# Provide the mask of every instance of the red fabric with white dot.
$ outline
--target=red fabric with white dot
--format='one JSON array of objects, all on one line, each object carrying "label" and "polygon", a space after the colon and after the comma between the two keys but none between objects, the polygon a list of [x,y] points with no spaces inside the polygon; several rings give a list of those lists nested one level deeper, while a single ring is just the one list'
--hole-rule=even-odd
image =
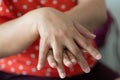
[{"label": "red fabric with white dot", "polygon": [[[38,55],[39,39],[33,43],[27,50],[25,50],[19,54],[12,56],[6,58],[0,59],[0,70],[6,72],[10,73],[26,75],[41,76],[46,77],[44,76],[51,77],[57,77],[59,76],[57,70],[52,68],[46,63],[45,67],[41,70],[39,72],[36,68],[38,59]],[[64,12],[70,9],[76,5],[77,5],[77,0],[0,0],[0,23],[6,22],[7,21],[18,17],[21,16],[27,12],[34,9],[41,7],[52,7]],[[69,68],[65,67],[65,68],[67,75],[67,76],[71,76],[76,75],[83,73],[81,69],[77,63],[74,67],[74,71],[72,73],[71,70]],[[84,55],[90,66],[93,66],[96,62],[88,53],[84,53]]]}]

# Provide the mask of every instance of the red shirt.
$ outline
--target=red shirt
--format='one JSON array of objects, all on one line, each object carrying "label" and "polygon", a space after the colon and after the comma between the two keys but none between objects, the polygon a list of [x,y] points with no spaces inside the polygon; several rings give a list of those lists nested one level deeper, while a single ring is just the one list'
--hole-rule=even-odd
[{"label": "red shirt", "polygon": [[[5,72],[17,74],[29,75],[36,76],[58,77],[59,76],[57,70],[52,68],[46,63],[45,67],[39,71],[36,68],[38,60],[38,52],[39,40],[36,40],[30,47],[19,54],[12,56],[6,58],[0,59],[0,70]],[[77,5],[77,0],[0,0],[0,23],[6,22],[7,21],[18,17],[21,16],[27,12],[34,9],[41,7],[52,7],[57,9],[63,12],[64,11],[66,11],[70,9],[76,5]],[[65,68],[67,75],[67,76],[71,76],[76,75],[83,73],[83,72],[78,64],[77,64],[73,67],[75,68],[73,72],[67,67],[65,67]],[[91,57],[88,53],[83,53],[84,56],[88,62],[90,66],[93,66],[95,64],[96,60]]]}]

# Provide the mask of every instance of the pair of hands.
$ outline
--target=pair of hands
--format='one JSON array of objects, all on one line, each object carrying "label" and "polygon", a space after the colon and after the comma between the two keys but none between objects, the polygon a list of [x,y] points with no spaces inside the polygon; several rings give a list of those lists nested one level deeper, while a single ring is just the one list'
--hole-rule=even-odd
[{"label": "pair of hands", "polygon": [[64,78],[66,76],[63,64],[71,68],[72,68],[73,64],[78,63],[83,71],[87,73],[90,71],[89,65],[88,64],[84,58],[82,54],[84,49],[84,51],[86,51],[96,59],[100,59],[101,57],[101,56],[98,50],[97,50],[93,47],[92,46],[89,41],[90,39],[94,39],[95,37],[95,36],[82,26],[76,21],[75,21],[65,14],[61,12],[51,8],[42,8],[34,10],[30,12],[29,12],[20,18],[28,22],[24,23],[31,28],[31,36],[40,36],[40,45],[39,51],[38,64],[37,68],[40,70],[44,65],[47,59],[51,67],[56,68],[57,68],[59,74],[61,78]]}]

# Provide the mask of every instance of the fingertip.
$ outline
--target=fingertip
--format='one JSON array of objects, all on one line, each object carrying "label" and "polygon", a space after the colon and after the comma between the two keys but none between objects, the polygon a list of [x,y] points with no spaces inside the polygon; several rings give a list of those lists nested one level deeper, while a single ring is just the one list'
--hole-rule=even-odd
[{"label": "fingertip", "polygon": [[76,64],[78,62],[74,59],[71,60],[73,64]]},{"label": "fingertip", "polygon": [[57,66],[57,64],[53,63],[51,63],[51,67],[53,68],[56,68]]},{"label": "fingertip", "polygon": [[96,38],[96,35],[91,33],[92,34],[90,34],[93,39]]},{"label": "fingertip", "polygon": [[65,73],[61,73],[60,76],[60,78],[64,79],[66,76],[66,74]]},{"label": "fingertip", "polygon": [[85,73],[89,73],[90,72],[90,68],[88,66],[84,71]]},{"label": "fingertip", "polygon": [[102,56],[100,53],[96,55],[96,59],[99,60],[103,57]]},{"label": "fingertip", "polygon": [[37,70],[40,70],[42,68],[40,64],[37,65]]},{"label": "fingertip", "polygon": [[67,62],[65,63],[67,67],[72,67],[74,65],[70,62]]}]

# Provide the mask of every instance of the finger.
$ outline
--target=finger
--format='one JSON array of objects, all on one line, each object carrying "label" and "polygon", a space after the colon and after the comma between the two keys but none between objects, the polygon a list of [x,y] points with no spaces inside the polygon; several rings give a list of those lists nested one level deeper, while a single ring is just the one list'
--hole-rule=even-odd
[{"label": "finger", "polygon": [[85,39],[82,35],[79,34],[78,36],[75,36],[75,40],[78,45],[90,53],[94,58],[99,60],[99,58],[100,60],[102,56],[101,56],[100,52],[91,45],[89,41]]},{"label": "finger", "polygon": [[57,64],[54,58],[52,50],[50,50],[48,54],[48,55],[47,59],[49,64],[52,68],[56,68],[57,66]]},{"label": "finger", "polygon": [[73,65],[71,61],[68,56],[66,51],[64,51],[63,56],[63,62],[65,66],[72,68],[73,66]]},{"label": "finger", "polygon": [[43,67],[45,63],[47,58],[47,54],[49,50],[49,46],[46,39],[43,39],[41,38],[39,50],[39,54],[38,61],[37,69],[39,70]]},{"label": "finger", "polygon": [[67,54],[72,63],[72,64],[76,64],[77,62],[77,61],[74,55],[71,55],[73,54],[69,51],[66,51]]},{"label": "finger", "polygon": [[90,68],[87,62],[83,56],[81,52],[79,52],[77,58],[76,56],[77,61],[81,68],[85,73],[89,73],[90,72]]},{"label": "finger", "polygon": [[77,22],[74,22],[76,28],[81,34],[87,38],[92,39],[93,39],[97,36],[95,35],[88,30]]},{"label": "finger", "polygon": [[65,78],[66,75],[63,64],[62,62],[63,58],[62,48],[57,41],[54,41],[53,45],[52,43],[53,54],[55,59],[57,63],[57,69],[59,74],[61,78]]},{"label": "finger", "polygon": [[77,57],[79,52],[80,52],[80,49],[79,48],[73,40],[67,39],[65,41],[65,47],[76,57]]},{"label": "finger", "polygon": [[65,70],[63,66],[63,65],[58,64],[57,66],[57,70],[60,77],[61,78],[65,78],[66,76]]}]

